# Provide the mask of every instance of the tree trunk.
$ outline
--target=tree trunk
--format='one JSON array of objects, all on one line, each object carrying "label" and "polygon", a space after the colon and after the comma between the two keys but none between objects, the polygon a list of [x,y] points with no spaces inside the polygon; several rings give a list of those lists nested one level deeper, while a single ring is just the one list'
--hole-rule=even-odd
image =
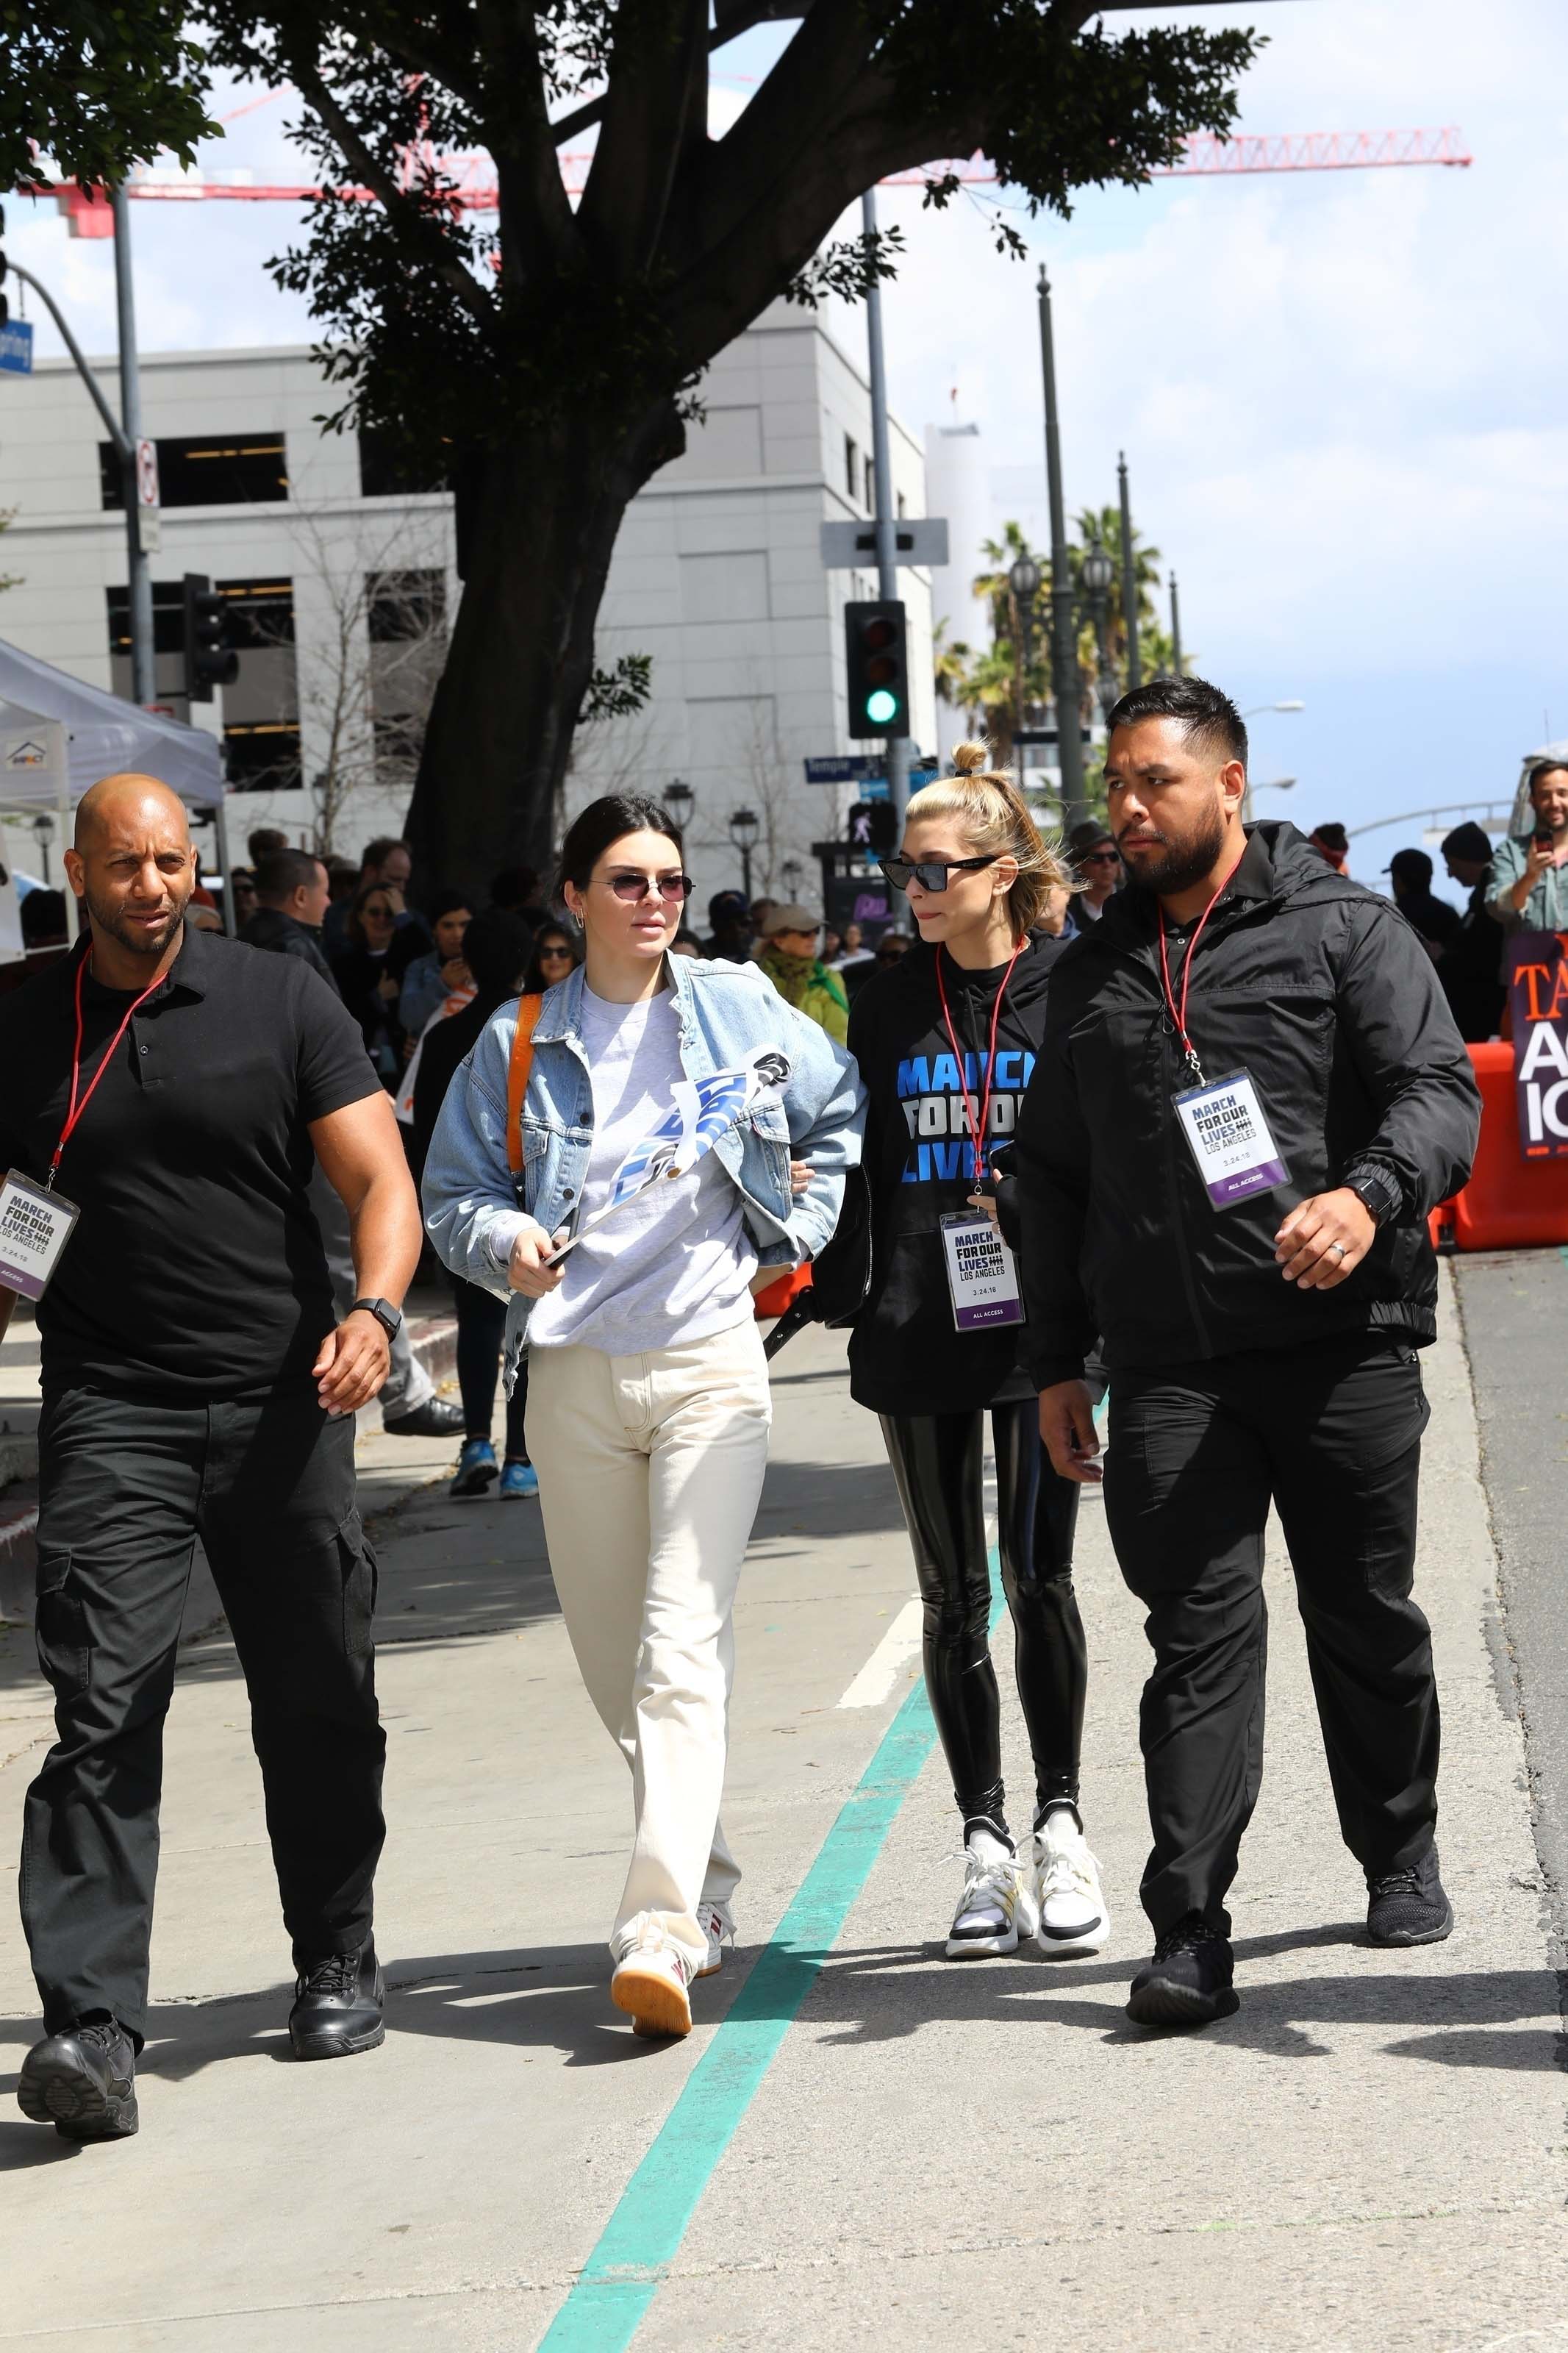
[{"label": "tree trunk", "polygon": [[684,430],[673,397],[655,400],[618,436],[606,431],[603,416],[561,417],[474,460],[458,491],[459,550],[465,582],[444,670],[434,699],[406,825],[422,891],[444,884],[479,894],[471,903],[488,904],[489,879],[504,867],[523,863],[545,872],[553,850],[552,815],[583,702],[594,673],[595,624],[616,540],[627,505],[654,472],[684,448]]}]

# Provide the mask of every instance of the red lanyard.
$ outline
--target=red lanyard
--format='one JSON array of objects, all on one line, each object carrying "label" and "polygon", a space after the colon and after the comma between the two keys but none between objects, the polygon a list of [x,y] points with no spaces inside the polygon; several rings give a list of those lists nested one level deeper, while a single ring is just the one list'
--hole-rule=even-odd
[{"label": "red lanyard", "polygon": [[999,986],[993,1012],[984,1082],[977,1124],[964,1072],[964,1059],[951,1016],[942,972],[943,951],[939,944],[937,954],[937,981],[943,1017],[958,1071],[966,1119],[973,1149],[975,1184],[984,1185],[987,1176],[983,1142],[987,1125],[1000,1014],[1012,971],[1023,951],[1023,944],[1015,950]]},{"label": "red lanyard", "polygon": [[1182,991],[1179,1009],[1173,991],[1166,946],[1166,931],[1163,913],[1157,910],[1162,972],[1165,1000],[1185,1058],[1199,1085],[1205,1083],[1202,1067],[1186,1029],[1186,1012],[1193,961],[1201,934],[1221,894],[1217,892],[1198,920],[1184,961]]},{"label": "red lanyard", "polygon": [[160,975],[133,1001],[124,1016],[109,1048],[78,1103],[83,1040],[82,983],[89,957],[85,954],[78,965],[75,983],[75,1032],[70,1099],[66,1119],[51,1160],[45,1188],[51,1191],[65,1146],[87,1108],[99,1082],[121,1044],[134,1015],[167,976]]}]

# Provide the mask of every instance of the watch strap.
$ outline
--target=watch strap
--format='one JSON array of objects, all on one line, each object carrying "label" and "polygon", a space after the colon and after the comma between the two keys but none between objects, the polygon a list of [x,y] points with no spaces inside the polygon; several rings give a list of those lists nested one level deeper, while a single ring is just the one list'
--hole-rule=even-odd
[{"label": "watch strap", "polygon": [[1356,1194],[1380,1228],[1398,1216],[1404,1206],[1403,1189],[1393,1172],[1379,1164],[1367,1162],[1348,1172],[1345,1180],[1346,1187]]},{"label": "watch strap", "polygon": [[364,1296],[356,1298],[352,1302],[349,1313],[363,1311],[372,1314],[380,1324],[389,1338],[395,1337],[401,1325],[403,1319],[401,1312],[384,1298]]}]

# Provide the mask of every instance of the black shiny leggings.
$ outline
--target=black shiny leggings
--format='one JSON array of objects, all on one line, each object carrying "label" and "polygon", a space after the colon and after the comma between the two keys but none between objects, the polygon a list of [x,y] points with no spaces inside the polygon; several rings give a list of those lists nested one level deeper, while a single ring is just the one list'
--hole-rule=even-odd
[{"label": "black shiny leggings", "polygon": [[[879,1419],[911,1538],[924,1613],[924,1672],[931,1703],[963,1817],[986,1816],[1004,1826],[998,1693],[989,1641],[991,1590],[984,1528],[982,1412]],[[1032,1751],[1038,1808],[1062,1796],[1076,1800],[1087,1682],[1087,1645],[1070,1573],[1079,1489],[1055,1473],[1038,1437],[1037,1402],[1032,1398],[991,1409],[998,1493],[998,1544],[1004,1589],[1014,1625],[1016,1672]]]}]

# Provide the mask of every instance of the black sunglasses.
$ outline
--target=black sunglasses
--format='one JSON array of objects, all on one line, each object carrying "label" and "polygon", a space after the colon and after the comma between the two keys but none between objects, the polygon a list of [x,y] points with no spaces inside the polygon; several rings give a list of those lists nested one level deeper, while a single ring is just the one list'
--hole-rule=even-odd
[{"label": "black sunglasses", "polygon": [[897,890],[907,892],[911,879],[918,879],[924,891],[934,893],[945,892],[951,872],[978,871],[996,862],[999,853],[991,853],[959,860],[910,860],[898,856],[881,856],[876,860],[885,878]]},{"label": "black sunglasses", "polygon": [[538,951],[540,961],[563,958],[572,960],[574,953],[569,944],[563,943],[542,944]]}]

